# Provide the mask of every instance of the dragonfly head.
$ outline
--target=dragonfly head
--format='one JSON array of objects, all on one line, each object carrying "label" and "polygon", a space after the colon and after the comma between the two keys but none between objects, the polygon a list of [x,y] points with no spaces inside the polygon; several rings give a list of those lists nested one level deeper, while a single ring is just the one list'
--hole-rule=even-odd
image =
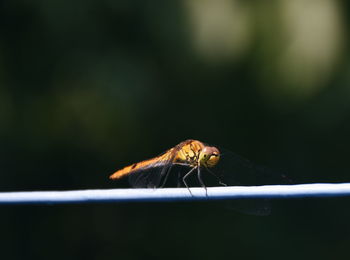
[{"label": "dragonfly head", "polygon": [[203,148],[199,155],[199,161],[200,165],[202,165],[206,167],[214,167],[218,162],[220,158],[220,151],[215,147],[213,147],[207,146]]}]

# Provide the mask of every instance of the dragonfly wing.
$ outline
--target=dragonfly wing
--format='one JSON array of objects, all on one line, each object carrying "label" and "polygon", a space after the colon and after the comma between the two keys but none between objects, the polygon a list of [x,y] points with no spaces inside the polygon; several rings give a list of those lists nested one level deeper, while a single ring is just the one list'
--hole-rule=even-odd
[{"label": "dragonfly wing", "polygon": [[226,184],[230,186],[236,186],[240,185],[245,186],[267,185],[280,184],[289,184],[292,182],[284,174],[278,171],[273,170],[267,167],[256,164],[243,157],[240,156],[230,151],[220,148],[222,155],[218,164],[214,167],[210,169],[212,171]]},{"label": "dragonfly wing", "polygon": [[259,216],[267,216],[271,214],[271,201],[267,199],[240,199],[238,200],[226,201],[226,207],[229,209],[237,211],[245,214]]},{"label": "dragonfly wing", "polygon": [[129,175],[129,182],[133,188],[154,188],[159,187],[161,180],[161,175],[162,167],[160,166],[158,167],[154,167],[151,169],[143,170],[139,170],[134,172]]},{"label": "dragonfly wing", "polygon": [[172,149],[153,159],[151,159],[153,162],[144,167],[137,170],[133,172],[129,175],[129,182],[133,187],[138,188],[156,188],[162,186],[163,182],[169,173],[172,167],[175,156],[177,151],[174,149]]},{"label": "dragonfly wing", "polygon": [[[215,175],[217,179],[212,179],[212,183],[216,181],[217,184],[219,180],[229,186],[252,186],[274,184],[283,184],[290,183],[290,180],[283,174],[263,166],[258,165],[230,151],[220,148],[221,155],[219,163],[214,167],[206,170],[213,172],[207,176],[211,176]],[[252,215],[265,216],[271,214],[271,200],[267,199],[241,199],[237,200],[233,200],[225,202],[227,207],[243,213]]]}]

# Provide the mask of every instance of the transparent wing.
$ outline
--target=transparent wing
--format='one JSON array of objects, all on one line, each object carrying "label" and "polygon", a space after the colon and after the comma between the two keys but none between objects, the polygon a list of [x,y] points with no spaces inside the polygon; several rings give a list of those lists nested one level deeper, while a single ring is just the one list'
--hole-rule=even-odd
[{"label": "transparent wing", "polygon": [[226,201],[225,206],[226,204],[226,208],[238,211],[239,212],[251,215],[262,216],[267,216],[271,214],[271,207],[272,209],[271,201],[267,199],[242,199],[238,200]]},{"label": "transparent wing", "polygon": [[290,184],[291,180],[283,173],[279,171],[273,170],[267,167],[259,165],[248,160],[232,152],[222,148],[220,148],[221,154],[220,160],[216,166],[207,170],[210,171],[218,177],[224,183],[229,186],[235,186],[239,185],[246,186],[282,184]]},{"label": "transparent wing", "polygon": [[134,172],[129,175],[129,182],[132,187],[137,188],[155,188],[160,186],[161,179],[162,177],[161,173],[164,166],[155,166],[152,168],[139,170]]},{"label": "transparent wing", "polygon": [[148,165],[145,167],[133,172],[129,176],[129,182],[133,187],[138,188],[155,188],[163,186],[163,182],[165,182],[172,167],[175,156],[177,151],[173,150],[170,154],[170,152],[163,153],[168,155],[164,156],[166,157],[158,156],[162,159],[158,160],[153,163]]},{"label": "transparent wing", "polygon": [[[282,173],[254,163],[232,152],[222,148],[219,148],[221,155],[220,160],[216,166],[205,170],[209,173],[206,176],[210,185],[218,186],[219,182],[226,184],[228,186],[250,186],[274,184],[289,184],[291,181]],[[227,200],[226,207],[248,214],[261,216],[265,216],[271,214],[271,200],[267,199],[241,199],[228,201]]]}]

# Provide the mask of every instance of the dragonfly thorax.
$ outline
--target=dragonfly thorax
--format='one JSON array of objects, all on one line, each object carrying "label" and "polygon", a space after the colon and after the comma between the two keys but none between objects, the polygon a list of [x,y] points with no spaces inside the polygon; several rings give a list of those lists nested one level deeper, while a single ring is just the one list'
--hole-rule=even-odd
[{"label": "dragonfly thorax", "polygon": [[217,164],[220,158],[220,151],[215,147],[211,146],[207,146],[201,142],[194,140],[190,140],[182,146],[178,153],[175,160],[176,162],[181,164],[185,164],[191,167],[209,167],[207,168],[213,167]]}]

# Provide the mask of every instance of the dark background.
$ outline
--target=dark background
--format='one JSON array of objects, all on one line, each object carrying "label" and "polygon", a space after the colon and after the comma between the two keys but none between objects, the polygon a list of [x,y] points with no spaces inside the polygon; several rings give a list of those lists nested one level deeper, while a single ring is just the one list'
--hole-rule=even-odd
[{"label": "dark background", "polygon": [[[350,110],[350,66],[349,37],[350,11],[348,3],[334,0],[310,1],[306,0],[290,1],[116,1],[112,0],[88,1],[0,1],[0,191],[90,189],[127,187],[127,181],[110,182],[107,177],[116,170],[130,163],[154,156],[186,139],[191,138],[223,146],[258,163],[287,172],[296,183],[323,182],[345,182],[349,180]],[[283,200],[274,202],[273,214],[268,217],[257,217],[226,210],[219,202],[37,206],[0,206],[0,259],[125,259],[190,258],[213,259],[217,257],[241,259],[343,259],[348,257],[350,238],[350,215],[349,198]]]}]

